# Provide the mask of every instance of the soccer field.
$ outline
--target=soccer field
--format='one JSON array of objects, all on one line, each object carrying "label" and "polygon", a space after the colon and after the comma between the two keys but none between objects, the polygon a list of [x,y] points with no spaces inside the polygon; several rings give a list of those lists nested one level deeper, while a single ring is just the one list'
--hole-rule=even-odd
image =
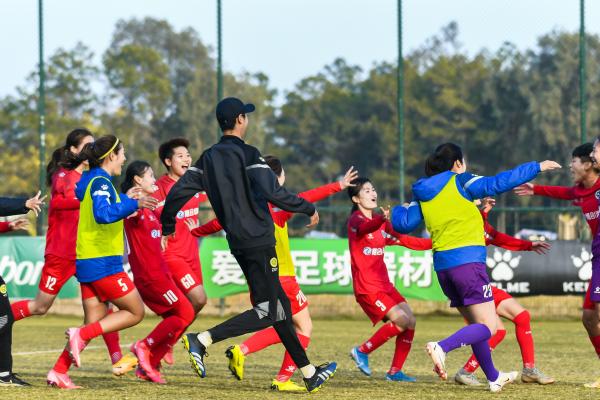
[{"label": "soccer field", "polygon": [[[191,370],[181,345],[175,351],[176,365],[164,368],[164,375],[169,384],[161,386],[140,381],[133,374],[120,378],[112,377],[106,349],[102,340],[95,339],[82,356],[82,368],[73,370],[71,375],[75,383],[85,387],[81,390],[65,391],[46,387],[45,377],[65,343],[63,333],[66,327],[78,325],[79,318],[50,316],[19,321],[14,328],[14,370],[35,386],[31,388],[0,388],[1,399],[44,399],[55,398],[78,399],[188,399],[276,399],[284,395],[269,391],[271,379],[278,370],[283,354],[282,346],[278,345],[247,357],[244,381],[236,381],[229,373],[224,352],[234,341],[228,341],[214,345],[209,350],[207,378],[201,380]],[[330,359],[338,362],[338,371],[328,385],[314,396],[325,399],[470,399],[492,396],[484,387],[470,388],[439,380],[431,370],[431,362],[423,350],[426,341],[441,338],[460,327],[462,320],[458,317],[427,316],[418,318],[414,345],[405,367],[406,372],[417,377],[419,382],[414,384],[388,382],[383,379],[393,353],[392,340],[370,356],[373,376],[369,378],[360,373],[348,356],[349,349],[372,333],[373,329],[367,319],[353,320],[315,320],[313,338],[308,355],[316,364]],[[595,379],[600,373],[596,357],[579,321],[546,321],[534,320],[532,325],[536,347],[536,363],[546,373],[557,378],[557,384],[546,386],[518,384],[509,385],[499,396],[508,399],[600,399],[600,391],[584,388],[583,383]],[[508,336],[493,354],[498,368],[520,370],[520,355],[511,322],[507,322]],[[140,325],[121,333],[122,345],[131,343],[134,338],[142,338],[158,320],[152,317],[144,320]],[[466,348],[451,353],[446,361],[451,376],[466,360],[469,354]],[[218,319],[201,317],[193,326],[193,331],[211,327]],[[299,384],[300,379],[297,374],[294,378]],[[481,381],[484,376],[478,370]]]}]

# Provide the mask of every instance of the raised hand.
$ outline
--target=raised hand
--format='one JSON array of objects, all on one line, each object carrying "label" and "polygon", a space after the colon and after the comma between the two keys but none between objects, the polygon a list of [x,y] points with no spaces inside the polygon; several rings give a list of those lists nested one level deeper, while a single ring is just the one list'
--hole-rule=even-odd
[{"label": "raised hand", "polygon": [[339,182],[340,182],[340,186],[342,190],[345,190],[346,188],[356,186],[356,185],[351,183],[352,181],[358,177],[358,171],[353,168],[355,167],[351,166],[346,172],[344,176]]},{"label": "raised hand", "polygon": [[534,195],[534,185],[530,183],[525,183],[513,189],[513,190],[517,195],[522,196],[530,196]]},{"label": "raised hand", "polygon": [[388,205],[387,207],[380,207],[380,208],[385,219],[388,220],[390,219],[391,206]]},{"label": "raised hand", "polygon": [[490,197],[485,197],[481,202],[482,207],[482,211],[485,213],[489,213],[496,203],[496,201],[495,199]]},{"label": "raised hand", "polygon": [[131,187],[126,193],[126,194],[129,198],[138,200],[139,199],[142,192],[142,188],[140,187]]},{"label": "raised hand", "polygon": [[44,204],[44,200],[46,199],[46,195],[40,198],[41,192],[42,191],[38,191],[38,193],[33,197],[29,199],[25,202],[25,207],[33,211],[36,217],[38,216],[41,211],[41,206],[45,205]]},{"label": "raised hand", "polygon": [[146,208],[152,210],[156,208],[158,204],[158,200],[152,197],[142,197],[138,199],[138,206],[141,210],[141,208]]},{"label": "raised hand", "polygon": [[558,169],[562,168],[562,166],[556,162],[554,161],[548,160],[546,160],[540,163],[540,168],[542,172],[551,170]]}]

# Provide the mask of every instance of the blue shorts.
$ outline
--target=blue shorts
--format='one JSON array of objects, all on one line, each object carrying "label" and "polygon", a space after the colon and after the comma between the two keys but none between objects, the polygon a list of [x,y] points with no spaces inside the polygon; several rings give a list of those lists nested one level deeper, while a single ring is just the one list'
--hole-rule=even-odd
[{"label": "blue shorts", "polygon": [[436,272],[442,290],[451,302],[449,306],[454,307],[466,306],[493,301],[492,289],[486,269],[485,263],[468,263],[456,267]]}]

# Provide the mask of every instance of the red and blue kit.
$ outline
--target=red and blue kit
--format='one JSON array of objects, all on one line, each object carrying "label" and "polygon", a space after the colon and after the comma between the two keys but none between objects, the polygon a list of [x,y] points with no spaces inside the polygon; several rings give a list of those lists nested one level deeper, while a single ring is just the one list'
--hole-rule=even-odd
[{"label": "red and blue kit", "polygon": [[161,254],[161,228],[159,220],[153,212],[147,209],[141,209],[124,221],[124,225],[129,252],[128,257],[135,284],[145,304],[158,315],[162,315],[172,310],[185,296],[179,289],[173,280],[170,272]]},{"label": "red and blue kit", "polygon": [[75,194],[76,183],[81,179],[81,175],[78,171],[61,168],[52,176],[51,197],[49,204],[48,227],[46,236],[45,261],[39,284],[39,290],[52,295],[57,295],[66,282],[75,274],[76,245],[80,203]]},{"label": "red and blue kit", "polygon": [[388,271],[384,261],[384,252],[385,246],[394,245],[403,246],[415,250],[424,250],[431,249],[431,240],[413,237],[395,232],[390,223],[381,215],[375,215],[370,219],[358,210],[351,215],[348,224],[348,236],[351,259],[351,266],[353,281],[353,287],[356,300],[363,309],[374,325],[385,317],[386,314],[392,307],[407,300],[398,292],[389,278]]},{"label": "red and blue kit", "polygon": [[[175,237],[170,239],[167,250],[163,253],[164,259],[177,285],[184,294],[203,283],[199,253],[198,240],[192,236],[185,222],[186,219],[191,219],[196,223],[198,216],[198,208],[202,202],[207,201],[207,196],[203,193],[198,193],[192,197],[176,215]],[[166,197],[176,181],[171,178],[167,175],[164,175],[155,182],[159,189],[152,195],[160,202],[154,214],[160,219]]]}]

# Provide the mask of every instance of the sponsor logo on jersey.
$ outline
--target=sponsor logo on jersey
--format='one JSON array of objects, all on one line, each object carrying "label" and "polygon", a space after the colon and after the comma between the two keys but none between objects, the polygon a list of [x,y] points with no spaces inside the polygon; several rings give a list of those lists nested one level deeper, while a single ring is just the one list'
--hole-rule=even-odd
[{"label": "sponsor logo on jersey", "polygon": [[1,284],[3,285],[0,285],[0,295],[2,295],[6,297],[7,295],[7,288],[5,284]]},{"label": "sponsor logo on jersey", "polygon": [[595,192],[595,197],[596,199],[600,199],[600,190],[599,190]]},{"label": "sponsor logo on jersey", "polygon": [[368,247],[364,247],[363,250],[363,254],[369,256],[380,256],[384,254],[384,249],[375,247],[375,248]]},{"label": "sponsor logo on jersey", "polygon": [[151,237],[157,239],[155,238],[159,238],[161,235],[161,231],[157,229],[153,229],[151,232]]},{"label": "sponsor logo on jersey", "polygon": [[272,272],[273,272],[277,271],[278,267],[278,261],[276,257],[272,257],[269,262],[272,268]]},{"label": "sponsor logo on jersey", "polygon": [[194,208],[186,210],[181,210],[176,214],[177,219],[189,218],[194,216],[198,215],[199,211],[197,208]]}]

